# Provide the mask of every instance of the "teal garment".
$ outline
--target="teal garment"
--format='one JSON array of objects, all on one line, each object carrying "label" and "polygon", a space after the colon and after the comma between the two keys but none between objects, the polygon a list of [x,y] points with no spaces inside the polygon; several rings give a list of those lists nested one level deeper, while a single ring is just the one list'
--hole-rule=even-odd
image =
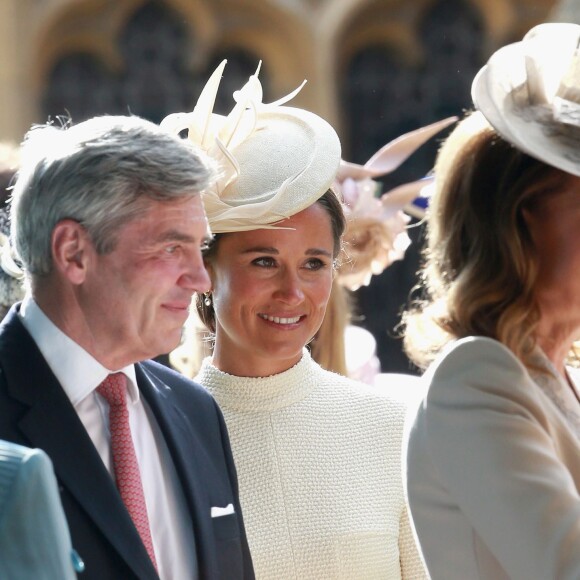
[{"label": "teal garment", "polygon": [[32,449],[0,440],[0,578],[7,580],[69,580],[77,578],[75,571],[81,571],[84,565],[72,548],[70,535],[60,499],[51,461],[41,449]]}]

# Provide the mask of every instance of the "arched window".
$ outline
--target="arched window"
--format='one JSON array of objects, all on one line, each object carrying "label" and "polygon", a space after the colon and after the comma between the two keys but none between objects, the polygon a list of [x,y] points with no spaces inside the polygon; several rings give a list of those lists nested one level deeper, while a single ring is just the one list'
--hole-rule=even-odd
[{"label": "arched window", "polygon": [[[451,115],[458,115],[471,106],[470,89],[474,75],[483,64],[483,26],[481,17],[471,4],[463,0],[438,0],[426,11],[420,22],[416,37],[421,40],[422,62],[408,65],[404,57],[387,44],[367,46],[354,55],[348,64],[341,89],[344,116],[348,121],[345,153],[351,161],[364,162],[383,145],[403,133]],[[370,286],[361,288],[356,294],[360,324],[372,332],[377,341],[378,353],[383,371],[392,372],[408,372],[413,369],[402,351],[402,341],[395,336],[402,308],[407,304],[411,290],[417,283],[416,273],[419,266],[424,234],[423,228],[415,224],[408,232],[413,241],[403,261],[393,263],[382,275],[373,277]],[[417,179],[432,169],[439,141],[435,138],[420,149],[392,175],[382,178],[384,190],[404,182]]]},{"label": "arched window", "polygon": [[165,5],[157,2],[150,2],[140,9],[127,24],[120,38],[119,47],[125,66],[125,72],[119,80],[119,102],[126,111],[159,123],[169,112],[182,111],[192,107],[195,88],[193,74],[186,68],[187,56],[195,48],[182,19]]},{"label": "arched window", "polygon": [[[53,68],[43,100],[43,114],[49,118],[70,114],[74,123],[98,114],[134,114],[158,123],[168,113],[191,110],[211,72],[223,58],[228,58],[228,65],[220,86],[216,111],[228,112],[232,107],[232,93],[241,87],[256,69],[260,58],[240,48],[228,49],[212,56],[211,61],[204,70],[193,71],[190,64],[195,46],[195,40],[182,17],[164,3],[156,0],[146,3],[134,13],[121,32],[117,48],[122,58],[122,71],[111,71],[93,55],[85,53],[66,54]],[[259,78],[267,91],[267,72],[263,66]]]},{"label": "arched window", "polygon": [[426,59],[419,76],[419,98],[423,108],[427,108],[434,119],[448,116],[460,114],[464,109],[471,107],[470,89],[473,78],[483,63],[482,45],[484,47],[483,24],[481,16],[471,4],[463,0],[439,0],[425,14],[421,24],[419,35],[422,40]]},{"label": "arched window", "polygon": [[109,113],[117,109],[117,100],[110,74],[100,62],[90,54],[84,53],[74,53],[66,56],[59,61],[52,71],[49,84],[42,101],[42,108],[46,119],[62,116],[70,117],[74,120],[82,120],[94,115]]}]

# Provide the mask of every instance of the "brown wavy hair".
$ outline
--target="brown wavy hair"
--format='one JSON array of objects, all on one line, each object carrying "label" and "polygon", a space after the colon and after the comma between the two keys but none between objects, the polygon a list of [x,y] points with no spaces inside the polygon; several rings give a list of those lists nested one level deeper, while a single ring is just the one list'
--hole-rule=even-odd
[{"label": "brown wavy hair", "polygon": [[428,214],[427,240],[420,286],[423,296],[403,317],[405,350],[412,361],[424,369],[448,341],[472,335],[489,337],[501,342],[526,364],[530,364],[530,355],[535,345],[535,333],[540,317],[535,291],[539,268],[534,245],[522,211],[544,194],[560,187],[569,176],[565,173],[527,155],[500,138],[479,112],[467,115],[446,140],[439,152],[435,167],[436,183]]}]

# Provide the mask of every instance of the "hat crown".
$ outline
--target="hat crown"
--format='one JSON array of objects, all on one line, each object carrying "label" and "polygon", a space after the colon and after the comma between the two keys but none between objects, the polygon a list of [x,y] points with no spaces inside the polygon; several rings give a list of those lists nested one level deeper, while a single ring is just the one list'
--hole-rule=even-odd
[{"label": "hat crown", "polygon": [[288,95],[271,104],[262,103],[263,91],[256,72],[241,89],[233,94],[235,105],[227,117],[212,113],[221,77],[226,61],[222,61],[203,89],[193,112],[168,115],[160,125],[176,135],[187,129],[189,141],[217,162],[220,173],[214,185],[201,194],[212,232],[217,233],[279,227],[274,224],[307,208],[323,195],[332,184],[340,163],[340,142],[334,129],[323,119],[311,112],[282,105],[297,94],[303,85]]},{"label": "hat crown", "polygon": [[[311,145],[314,138],[312,128],[299,117],[292,118],[291,108],[281,106],[275,115],[264,113],[251,138],[241,143],[232,150],[241,168],[240,179],[233,180],[220,194],[221,199],[235,206],[247,203],[258,203],[270,199],[274,190],[280,185],[280,180],[285,181],[296,177],[310,164],[316,151]],[[269,151],[271,155],[261,157],[254,162],[257,150]]]},{"label": "hat crown", "polygon": [[472,96],[474,104],[496,131],[507,141],[522,151],[546,163],[569,173],[580,176],[580,25],[569,23],[545,23],[532,28],[524,37],[522,41],[505,46],[496,51],[476,76],[472,85]]}]

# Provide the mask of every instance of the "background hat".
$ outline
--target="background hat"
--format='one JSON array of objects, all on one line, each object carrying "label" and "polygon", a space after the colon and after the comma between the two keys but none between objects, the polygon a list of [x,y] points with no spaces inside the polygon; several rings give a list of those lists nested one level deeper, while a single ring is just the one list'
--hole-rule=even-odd
[{"label": "background hat", "polygon": [[233,93],[235,105],[227,117],[212,113],[222,73],[226,63],[225,59],[213,73],[201,94],[193,112],[168,115],[160,125],[176,135],[187,129],[189,141],[218,163],[220,173],[217,182],[201,194],[212,232],[217,233],[279,227],[274,224],[307,208],[323,195],[333,183],[340,161],[340,142],[334,129],[324,120],[311,112],[282,105],[296,95],[303,85],[289,95],[271,104],[262,103],[263,92],[258,78],[259,68],[242,89]]},{"label": "background hat", "polygon": [[580,176],[580,56],[578,48],[580,40],[580,25],[568,23],[548,23],[537,26],[528,32],[522,41],[503,47],[493,54],[486,65],[479,72],[472,83],[472,98],[476,107],[503,138],[522,151],[546,163],[569,173]]},{"label": "background hat", "polygon": [[344,236],[348,258],[342,262],[338,272],[338,283],[353,291],[364,285],[368,285],[373,275],[381,274],[393,261],[402,259],[411,241],[406,231],[409,218],[403,211],[419,218],[424,216],[425,196],[431,190],[427,187],[434,179],[430,176],[397,187],[381,194],[380,184],[372,178],[390,173],[396,169],[418,148],[437,133],[456,121],[457,117],[451,117],[399,136],[381,148],[363,165],[341,161],[335,187],[342,195],[347,222],[347,228]]}]

